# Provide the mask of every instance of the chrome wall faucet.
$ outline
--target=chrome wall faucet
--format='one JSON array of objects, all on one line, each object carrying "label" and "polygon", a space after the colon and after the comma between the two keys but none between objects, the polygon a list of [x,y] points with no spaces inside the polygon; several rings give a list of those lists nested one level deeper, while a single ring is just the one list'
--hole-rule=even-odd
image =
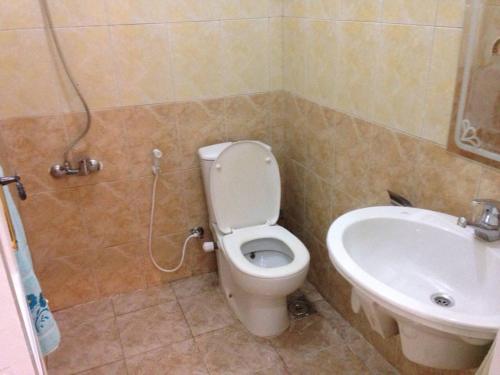
[{"label": "chrome wall faucet", "polygon": [[491,242],[500,240],[500,201],[489,199],[475,199],[472,203],[479,204],[484,208],[477,223],[467,223],[467,220],[463,217],[459,217],[457,224],[463,227],[470,226],[474,227],[475,236],[486,241]]},{"label": "chrome wall faucet", "polygon": [[78,168],[73,168],[69,161],[65,161],[64,164],[57,164],[53,165],[50,169],[50,174],[54,177],[59,178],[67,175],[71,175],[86,176],[92,173],[97,172],[103,169],[103,165],[100,161],[88,158],[79,160]]}]

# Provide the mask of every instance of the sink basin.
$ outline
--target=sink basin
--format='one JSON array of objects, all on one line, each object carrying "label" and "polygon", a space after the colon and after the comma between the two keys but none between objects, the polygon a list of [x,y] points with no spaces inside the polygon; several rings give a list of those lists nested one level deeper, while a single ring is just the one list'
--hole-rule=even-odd
[{"label": "sink basin", "polygon": [[500,326],[500,242],[489,243],[475,238],[472,227],[462,228],[456,224],[458,218],[445,214],[421,209],[390,206],[366,208],[352,211],[338,218],[330,227],[327,238],[330,259],[336,268],[352,285],[352,305],[355,312],[364,311],[373,329],[386,338],[399,333],[404,354],[412,361],[431,367],[450,369],[476,368],[485,356]]}]

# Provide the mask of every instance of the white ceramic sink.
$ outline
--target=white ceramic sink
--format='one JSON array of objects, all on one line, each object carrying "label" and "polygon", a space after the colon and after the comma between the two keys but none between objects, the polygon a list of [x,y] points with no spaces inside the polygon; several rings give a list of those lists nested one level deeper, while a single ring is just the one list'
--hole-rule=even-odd
[{"label": "white ceramic sink", "polygon": [[[456,217],[436,212],[413,208],[389,207],[373,207],[353,211],[341,216],[331,225],[327,238],[330,258],[337,270],[353,285],[352,302],[355,312],[363,310],[374,329],[385,337],[400,334],[404,354],[411,360],[432,367],[455,369],[475,367],[480,363],[500,327],[500,242],[487,243],[474,237],[473,229],[458,227]],[[444,305],[447,297],[452,300],[451,306],[437,305],[432,296],[436,294],[445,297],[438,300]]]}]

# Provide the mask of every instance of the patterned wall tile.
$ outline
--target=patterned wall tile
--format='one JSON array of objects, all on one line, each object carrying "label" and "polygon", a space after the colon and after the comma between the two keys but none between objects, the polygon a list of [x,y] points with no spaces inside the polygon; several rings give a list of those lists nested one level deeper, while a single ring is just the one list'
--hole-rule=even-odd
[{"label": "patterned wall tile", "polygon": [[168,2],[161,0],[107,0],[103,2],[107,5],[108,20],[110,24],[127,24],[150,23],[158,23],[165,22],[168,20],[170,12]]},{"label": "patterned wall tile", "polygon": [[48,170],[52,164],[62,162],[62,155],[67,146],[65,129],[63,119],[58,116],[46,116],[48,117],[25,118],[8,120],[4,121],[0,130],[6,149],[10,164],[12,169],[21,176],[26,186],[27,191],[31,194],[43,191],[58,189],[63,188],[67,186],[67,180],[62,180],[56,181],[49,175]]},{"label": "patterned wall tile", "polygon": [[53,60],[45,34],[42,29],[24,29],[18,30],[0,31],[0,80],[2,89],[0,93],[0,118],[7,118],[19,116],[26,116],[52,114],[56,113],[60,109],[61,91]]},{"label": "patterned wall tile", "polygon": [[382,2],[381,0],[341,0],[340,13],[340,19],[344,20],[357,21],[375,21],[379,19],[381,10]]},{"label": "patterned wall tile", "polygon": [[0,30],[10,29],[39,27],[43,25],[43,20],[37,0],[20,0],[16,1],[6,0],[0,0]]},{"label": "patterned wall tile", "polygon": [[433,25],[435,20],[438,2],[438,0],[425,0],[421,1],[407,0],[384,0],[383,7],[382,19],[384,22],[397,23],[419,24],[426,25]]},{"label": "patterned wall tile", "polygon": [[174,75],[175,93],[177,98],[182,99],[216,97],[221,96],[224,91],[223,84],[221,34],[220,22],[201,22],[170,24],[169,29],[172,46],[173,71]]},{"label": "patterned wall tile", "polygon": [[[76,0],[48,0],[48,4],[53,22],[56,27],[80,26],[103,25],[107,24],[106,11],[106,5],[104,1],[100,0],[88,0],[84,2]],[[39,8],[39,4],[33,4],[34,7]]]},{"label": "patterned wall tile", "polygon": [[28,200],[18,203],[24,220],[24,224],[35,267],[38,265],[58,257],[80,254],[86,251],[88,244],[88,231],[82,219],[80,204],[78,200],[79,195],[77,189],[67,189],[30,195]]},{"label": "patterned wall tile", "polygon": [[[71,67],[71,71],[83,94],[91,108],[107,108],[119,105],[119,95],[116,83],[114,57],[110,48],[109,30],[107,26],[99,26],[101,27],[69,28],[58,29],[57,33],[67,64]],[[59,83],[62,87],[65,110],[67,112],[77,112],[82,111],[82,106],[72,87],[64,75],[59,75],[60,79]]]},{"label": "patterned wall tile", "polygon": [[223,95],[232,95],[245,93],[264,92],[269,89],[269,21],[266,19],[254,19],[250,20],[245,20],[223,21],[221,25],[222,68],[223,72]]},{"label": "patterned wall tile", "polygon": [[443,28],[436,28],[434,36],[432,58],[428,82],[427,93],[427,101],[425,107],[425,115],[420,136],[445,146],[447,143],[450,126],[458,66],[458,57],[460,52],[462,37],[462,31],[459,29]]},{"label": "patterned wall tile", "polygon": [[135,25],[115,26],[111,27],[111,45],[114,58],[121,103],[123,105],[134,105],[166,102],[174,97],[170,53],[168,34],[168,27],[164,24],[149,24],[147,25]]}]

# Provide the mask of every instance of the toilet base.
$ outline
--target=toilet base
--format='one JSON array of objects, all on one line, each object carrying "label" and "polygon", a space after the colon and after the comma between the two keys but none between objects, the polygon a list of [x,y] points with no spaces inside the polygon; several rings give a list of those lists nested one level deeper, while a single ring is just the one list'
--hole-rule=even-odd
[{"label": "toilet base", "polygon": [[280,298],[271,298],[255,296],[251,296],[240,290],[235,292],[225,292],[226,298],[229,304],[239,319],[250,333],[260,337],[270,337],[277,336],[284,332],[288,327],[290,323],[287,308],[286,297]]},{"label": "toilet base", "polygon": [[248,331],[257,336],[262,337],[270,337],[279,335],[287,329],[290,323],[288,313],[286,296],[276,297],[260,296],[249,294],[238,286],[234,281],[230,272],[229,265],[220,251],[217,251],[217,257],[220,285],[223,292],[231,308]]}]

